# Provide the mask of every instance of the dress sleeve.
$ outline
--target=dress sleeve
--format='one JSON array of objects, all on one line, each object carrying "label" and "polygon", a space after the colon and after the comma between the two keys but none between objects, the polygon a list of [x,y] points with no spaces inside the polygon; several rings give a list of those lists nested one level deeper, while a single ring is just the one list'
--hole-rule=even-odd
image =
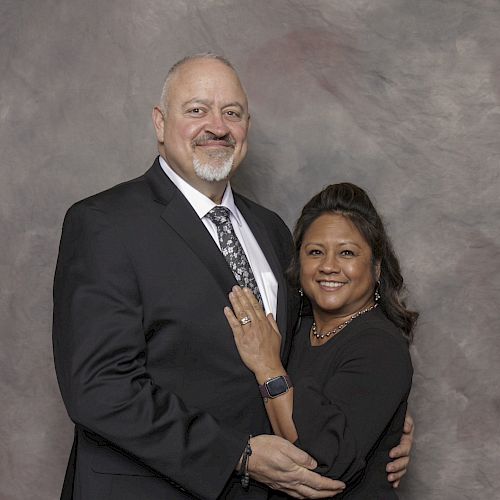
[{"label": "dress sleeve", "polygon": [[347,482],[353,481],[366,465],[366,458],[370,451],[378,441],[400,405],[405,403],[411,386],[412,368],[408,350],[404,343],[387,332],[376,329],[371,329],[346,344],[340,354],[341,360],[338,368],[322,389],[314,378],[309,376],[295,381],[293,418],[297,428],[299,439],[298,445],[317,460],[319,473]]}]

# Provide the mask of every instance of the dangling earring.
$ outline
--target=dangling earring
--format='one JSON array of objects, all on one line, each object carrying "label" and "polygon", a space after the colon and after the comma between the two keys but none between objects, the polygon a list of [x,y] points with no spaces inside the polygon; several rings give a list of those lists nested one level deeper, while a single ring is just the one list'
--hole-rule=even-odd
[{"label": "dangling earring", "polygon": [[298,291],[299,294],[302,298],[304,295],[304,293],[302,288],[299,288]]},{"label": "dangling earring", "polygon": [[374,299],[377,304],[379,302],[381,298],[380,289],[380,280],[377,280],[374,295]]}]

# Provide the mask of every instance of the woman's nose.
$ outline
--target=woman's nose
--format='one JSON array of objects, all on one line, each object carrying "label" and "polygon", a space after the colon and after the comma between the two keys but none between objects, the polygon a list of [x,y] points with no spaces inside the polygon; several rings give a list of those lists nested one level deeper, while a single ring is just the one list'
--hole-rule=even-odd
[{"label": "woman's nose", "polygon": [[337,259],[336,256],[329,256],[327,255],[322,261],[320,266],[320,270],[325,273],[336,273],[340,272],[340,267]]}]

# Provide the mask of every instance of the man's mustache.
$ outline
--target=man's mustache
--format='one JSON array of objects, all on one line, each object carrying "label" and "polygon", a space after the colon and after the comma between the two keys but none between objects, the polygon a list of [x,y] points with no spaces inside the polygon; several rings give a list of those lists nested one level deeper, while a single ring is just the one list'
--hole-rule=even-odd
[{"label": "man's mustache", "polygon": [[210,133],[206,133],[196,138],[193,142],[193,146],[200,146],[205,145],[212,141],[223,142],[222,146],[226,146],[235,147],[236,142],[229,132],[223,136],[218,136],[214,134]]}]

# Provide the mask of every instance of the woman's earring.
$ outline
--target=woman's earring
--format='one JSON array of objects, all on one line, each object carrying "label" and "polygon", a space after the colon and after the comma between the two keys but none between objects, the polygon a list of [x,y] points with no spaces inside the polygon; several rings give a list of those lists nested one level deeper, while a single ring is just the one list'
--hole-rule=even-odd
[{"label": "woman's earring", "polygon": [[298,292],[301,297],[305,296],[304,295],[303,289],[301,288],[299,288]]},{"label": "woman's earring", "polygon": [[380,292],[380,280],[377,280],[376,286],[374,294],[374,299],[376,303],[380,301],[381,297]]}]

